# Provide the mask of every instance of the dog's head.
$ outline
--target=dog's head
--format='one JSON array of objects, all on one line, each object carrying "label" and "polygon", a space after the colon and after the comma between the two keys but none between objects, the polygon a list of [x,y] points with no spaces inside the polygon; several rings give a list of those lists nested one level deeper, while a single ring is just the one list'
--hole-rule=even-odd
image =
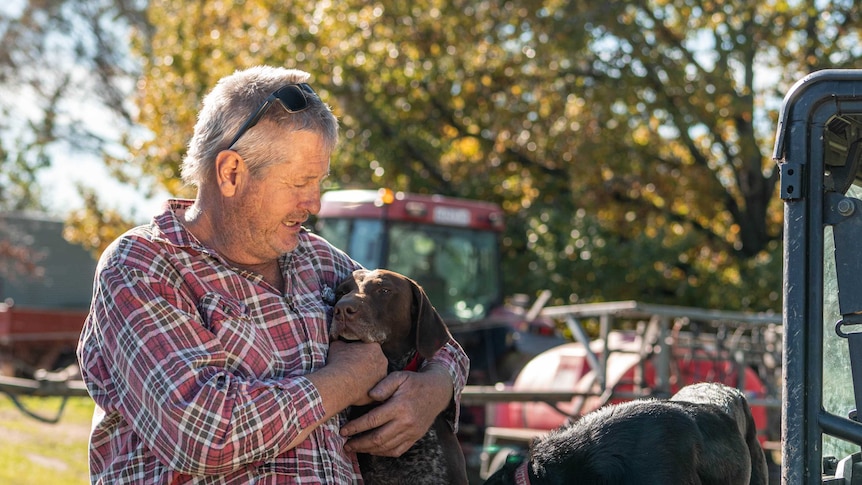
[{"label": "dog's head", "polygon": [[450,334],[444,322],[433,306],[422,288],[414,281],[398,273],[382,269],[368,270],[360,269],[338,284],[331,331],[331,339],[356,340],[380,343],[384,354],[392,361],[399,359],[414,349],[425,359],[431,358],[449,339]]}]

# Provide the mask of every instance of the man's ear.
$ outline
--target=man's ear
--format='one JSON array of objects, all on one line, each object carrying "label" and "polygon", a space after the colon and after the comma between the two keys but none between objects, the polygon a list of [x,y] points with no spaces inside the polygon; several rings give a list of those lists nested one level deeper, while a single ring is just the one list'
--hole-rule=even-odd
[{"label": "man's ear", "polygon": [[224,197],[231,197],[235,195],[242,175],[246,172],[244,160],[236,151],[230,150],[224,150],[218,153],[215,163],[215,172],[216,180],[219,190]]}]

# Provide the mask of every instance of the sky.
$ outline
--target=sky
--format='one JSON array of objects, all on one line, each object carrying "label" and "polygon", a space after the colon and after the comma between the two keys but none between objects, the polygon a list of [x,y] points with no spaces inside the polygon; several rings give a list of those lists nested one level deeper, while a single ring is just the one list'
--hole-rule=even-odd
[{"label": "sky", "polygon": [[[39,172],[38,179],[43,201],[50,214],[63,218],[72,210],[83,207],[83,200],[79,193],[79,185],[93,189],[98,195],[102,206],[115,210],[139,222],[147,222],[158,210],[167,195],[163,193],[149,199],[131,187],[121,183],[110,174],[97,148],[91,144],[84,147],[76,147],[68,141],[60,140],[48,148],[52,166]],[[131,156],[120,142],[123,135],[124,122],[117,120],[116,115],[102,104],[85,96],[65,100],[57,113],[58,122],[71,126],[76,126],[83,131],[99,135],[104,141],[102,148],[121,158]],[[91,74],[75,68],[70,71],[81,86],[86,87]],[[25,100],[32,94],[21,89],[20,100]]]},{"label": "sky", "polygon": [[79,184],[96,189],[97,193],[105,206],[116,210],[140,222],[145,222],[158,211],[167,195],[161,194],[152,198],[147,198],[112,178],[101,160],[94,156],[59,154],[53,160],[52,166],[39,174],[39,181],[45,203],[50,213],[63,217],[72,210],[83,207],[83,201],[78,192],[77,185]]}]

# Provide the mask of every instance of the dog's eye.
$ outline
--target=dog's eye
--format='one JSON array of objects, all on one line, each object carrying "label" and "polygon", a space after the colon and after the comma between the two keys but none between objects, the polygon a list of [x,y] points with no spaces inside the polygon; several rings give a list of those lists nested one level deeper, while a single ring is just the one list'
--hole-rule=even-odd
[{"label": "dog's eye", "polygon": [[379,289],[378,287],[378,292],[383,294],[387,294],[391,293],[392,290],[390,288],[386,287],[380,287]]}]

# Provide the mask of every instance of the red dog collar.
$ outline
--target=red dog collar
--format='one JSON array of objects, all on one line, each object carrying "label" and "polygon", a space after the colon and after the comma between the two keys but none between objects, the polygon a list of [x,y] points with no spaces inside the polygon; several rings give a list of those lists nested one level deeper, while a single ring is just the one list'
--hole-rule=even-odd
[{"label": "red dog collar", "polygon": [[406,371],[417,372],[422,362],[422,359],[418,352],[417,352],[404,368],[403,370]]},{"label": "red dog collar", "polygon": [[529,464],[529,460],[525,460],[516,470],[514,476],[516,485],[530,485],[529,470],[528,468]]}]

